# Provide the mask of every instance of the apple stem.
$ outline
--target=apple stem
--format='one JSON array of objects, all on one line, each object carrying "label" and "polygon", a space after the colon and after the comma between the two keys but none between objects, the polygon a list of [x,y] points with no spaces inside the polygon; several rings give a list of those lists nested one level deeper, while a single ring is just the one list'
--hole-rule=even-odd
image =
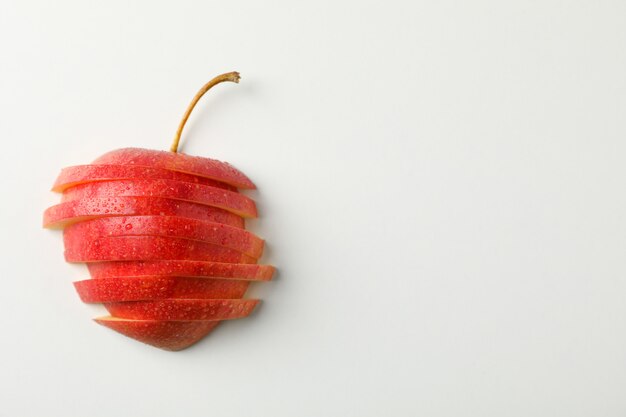
[{"label": "apple stem", "polygon": [[177,152],[182,132],[185,125],[196,104],[205,93],[214,86],[220,83],[228,81],[238,83],[240,79],[240,76],[238,72],[229,72],[215,77],[202,87],[195,96],[187,108],[179,125],[173,142],[169,151],[176,153]]}]

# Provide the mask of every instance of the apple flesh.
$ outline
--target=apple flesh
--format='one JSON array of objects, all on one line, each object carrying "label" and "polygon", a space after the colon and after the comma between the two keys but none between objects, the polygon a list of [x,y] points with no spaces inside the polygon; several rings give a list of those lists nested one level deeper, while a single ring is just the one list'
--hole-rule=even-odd
[{"label": "apple flesh", "polygon": [[119,216],[154,215],[175,216],[225,224],[233,227],[244,228],[244,220],[240,216],[218,208],[200,204],[158,197],[101,197],[99,198],[89,198],[70,201],[49,207],[44,213],[43,225],[47,228],[63,228],[71,224],[95,218]]},{"label": "apple flesh", "polygon": [[131,319],[174,320],[218,320],[235,319],[247,317],[260,301],[256,299],[161,299],[163,300],[137,301],[105,303],[104,305],[112,316],[120,318]]},{"label": "apple flesh", "polygon": [[167,169],[173,171],[186,173],[215,180],[220,181],[241,189],[252,189],[256,188],[250,179],[231,165],[227,163],[208,158],[188,155],[184,154],[171,152],[136,148],[123,148],[106,153],[95,160],[93,164],[108,164],[141,166]]},{"label": "apple flesh", "polygon": [[109,328],[128,337],[164,350],[173,351],[180,351],[194,344],[209,334],[220,322],[211,320],[175,321],[149,320],[135,320],[123,319],[109,316],[93,319],[99,324]]},{"label": "apple flesh", "polygon": [[238,193],[214,187],[186,182],[170,180],[147,180],[137,179],[135,180],[127,180],[105,181],[79,184],[64,191],[62,199],[63,202],[77,200],[105,197],[109,198],[126,196],[139,197],[158,197],[199,203],[223,209],[240,216],[252,218],[257,216],[256,206],[253,200]]},{"label": "apple flesh", "polygon": [[257,281],[268,281],[272,279],[275,268],[269,265],[225,263],[183,260],[155,260],[153,261],[134,261],[100,262],[87,264],[91,277],[97,279],[119,277],[138,277],[158,275],[215,278]]},{"label": "apple flesh", "polygon": [[98,303],[164,299],[170,298],[199,299],[231,299],[242,298],[249,284],[249,281],[188,277],[152,276],[154,277],[133,277],[94,279],[75,282],[74,285],[82,301],[86,303]]},{"label": "apple flesh", "polygon": [[73,229],[66,229],[64,233],[65,255],[66,262],[88,262],[111,261],[146,260],[168,259],[179,260],[187,259],[220,262],[245,263],[256,263],[256,259],[240,252],[224,247],[187,239],[153,236],[133,236],[105,237],[86,240],[82,235],[74,233]]},{"label": "apple flesh", "polygon": [[181,172],[172,171],[167,169],[128,165],[79,165],[62,169],[53,186],[51,191],[62,192],[71,187],[85,183],[94,182],[116,180],[149,179],[158,179],[182,181],[201,184],[229,190],[234,192],[238,191],[236,187],[218,181]]},{"label": "apple flesh", "polygon": [[66,232],[82,236],[83,239],[89,240],[104,236],[110,237],[121,236],[159,236],[181,238],[200,241],[232,249],[246,254],[255,258],[259,258],[263,250],[263,240],[248,231],[223,224],[170,216],[125,216],[123,217],[106,217],[77,223],[66,228]]}]

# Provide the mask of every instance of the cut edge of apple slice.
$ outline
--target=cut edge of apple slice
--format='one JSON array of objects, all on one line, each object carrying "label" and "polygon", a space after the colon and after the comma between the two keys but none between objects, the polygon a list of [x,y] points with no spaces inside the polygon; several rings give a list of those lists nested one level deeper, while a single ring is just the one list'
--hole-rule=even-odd
[{"label": "cut edge of apple slice", "polygon": [[[123,215],[88,215],[71,217],[61,218],[57,220],[53,221],[46,221],[45,212],[44,213],[43,228],[54,230],[61,230],[76,223],[104,217],[125,216]],[[55,207],[57,206],[50,206],[46,211]]]}]

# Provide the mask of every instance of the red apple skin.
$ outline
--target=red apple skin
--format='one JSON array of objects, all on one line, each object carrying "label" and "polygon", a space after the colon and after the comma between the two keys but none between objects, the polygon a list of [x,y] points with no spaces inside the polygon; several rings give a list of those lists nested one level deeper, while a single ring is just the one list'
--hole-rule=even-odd
[{"label": "red apple skin", "polygon": [[97,303],[181,298],[186,299],[236,299],[244,296],[250,281],[212,279],[208,278],[184,277],[171,277],[156,276],[152,277],[90,279],[73,283],[82,301],[86,303]]},{"label": "red apple skin", "polygon": [[160,236],[181,238],[200,241],[233,249],[246,254],[255,258],[259,258],[263,250],[263,240],[248,231],[218,223],[212,223],[192,219],[169,216],[125,216],[123,217],[109,217],[80,222],[66,228],[66,233],[72,232],[75,236],[79,235],[88,240],[100,237],[129,236]]},{"label": "red apple skin", "polygon": [[87,198],[132,196],[133,197],[158,197],[193,202],[223,209],[243,217],[257,217],[256,205],[253,200],[239,193],[200,184],[170,180],[150,180],[136,179],[134,180],[121,180],[94,182],[77,185],[64,191],[62,199],[63,202]]},{"label": "red apple skin", "polygon": [[174,260],[197,260],[219,262],[246,263],[256,263],[256,259],[237,251],[230,249],[202,242],[185,239],[155,236],[137,236],[105,237],[88,240],[79,234],[73,233],[71,229],[64,230],[65,258],[67,262],[89,262],[169,259]]},{"label": "red apple skin", "polygon": [[165,169],[128,165],[79,165],[62,169],[51,190],[57,192],[62,192],[68,188],[85,183],[114,180],[149,179],[160,179],[181,181],[211,186],[237,192],[237,187],[217,181],[211,179]]},{"label": "red apple skin", "polygon": [[247,317],[260,301],[255,299],[165,299],[152,301],[137,301],[106,303],[104,305],[112,316],[125,319],[176,320],[216,320],[235,319]]},{"label": "red apple skin", "polygon": [[101,317],[93,320],[99,324],[109,328],[131,338],[155,347],[169,351],[179,351],[185,349],[207,336],[220,322],[207,320],[181,321],[141,320],[129,320],[110,317]]},{"label": "red apple skin", "polygon": [[105,197],[109,198],[126,196],[139,197],[159,197],[199,203],[226,210],[239,216],[251,218],[257,217],[256,205],[253,200],[239,193],[204,185],[172,180],[127,180],[105,181],[80,184],[65,190],[62,198],[62,202],[75,200]]},{"label": "red apple skin", "polygon": [[267,281],[271,280],[275,271],[275,267],[268,265],[224,263],[182,260],[157,260],[153,261],[135,261],[101,262],[87,264],[91,277],[95,279],[122,277],[138,277],[155,275],[199,277],[259,281]]},{"label": "red apple skin", "polygon": [[186,155],[186,154],[138,148],[122,148],[106,153],[95,160],[93,164],[109,164],[130,165],[151,167],[168,169],[174,171],[186,173],[204,177],[229,184],[235,187],[243,189],[254,189],[255,186],[249,178],[228,163],[223,162],[208,158]]},{"label": "red apple skin", "polygon": [[248,317],[260,300],[242,299],[250,281],[264,281],[272,279],[274,267],[255,264],[262,253],[263,240],[244,230],[245,218],[257,217],[255,202],[240,193],[236,189],[255,189],[254,184],[243,174],[228,164],[216,160],[177,153],[127,147],[110,152],[96,159],[95,164],[68,168],[62,171],[54,185],[54,191],[63,192],[62,203],[48,209],[44,215],[44,226],[54,228],[64,228],[65,255],[68,262],[86,262],[94,279],[74,283],[84,302],[103,302],[113,317],[96,318],[98,323],[135,339],[166,350],[181,350],[197,342],[215,328],[220,320]]},{"label": "red apple skin", "polygon": [[63,228],[74,223],[95,218],[118,216],[151,215],[176,216],[219,223],[238,228],[244,228],[244,219],[237,215],[221,209],[205,205],[166,198],[150,197],[102,197],[69,201],[48,208],[44,213],[43,225],[47,228]]}]

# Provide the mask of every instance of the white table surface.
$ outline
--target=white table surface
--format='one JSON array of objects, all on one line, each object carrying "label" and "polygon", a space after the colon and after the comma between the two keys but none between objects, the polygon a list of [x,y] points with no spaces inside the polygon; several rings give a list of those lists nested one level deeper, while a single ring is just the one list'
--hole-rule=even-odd
[{"label": "white table surface", "polygon": [[[2,199],[2,288],[0,292],[0,416],[151,416],[359,416],[623,416],[626,412],[626,191],[626,3],[622,1],[365,1],[101,2],[29,0],[2,4],[0,12],[0,99]],[[196,90],[213,75],[233,70],[242,72],[241,85],[221,85],[200,102],[183,136],[184,152],[229,161],[255,180],[261,217],[249,226],[269,242],[265,260],[281,270],[275,282],[257,285],[251,293],[266,300],[253,317],[224,325],[196,346],[180,353],[164,352],[123,337],[90,321],[105,310],[80,303],[71,283],[87,277],[85,268],[64,263],[61,233],[40,229],[42,211],[60,198],[48,190],[61,167],[87,163],[105,151],[128,146],[167,149],[181,115]]]}]

